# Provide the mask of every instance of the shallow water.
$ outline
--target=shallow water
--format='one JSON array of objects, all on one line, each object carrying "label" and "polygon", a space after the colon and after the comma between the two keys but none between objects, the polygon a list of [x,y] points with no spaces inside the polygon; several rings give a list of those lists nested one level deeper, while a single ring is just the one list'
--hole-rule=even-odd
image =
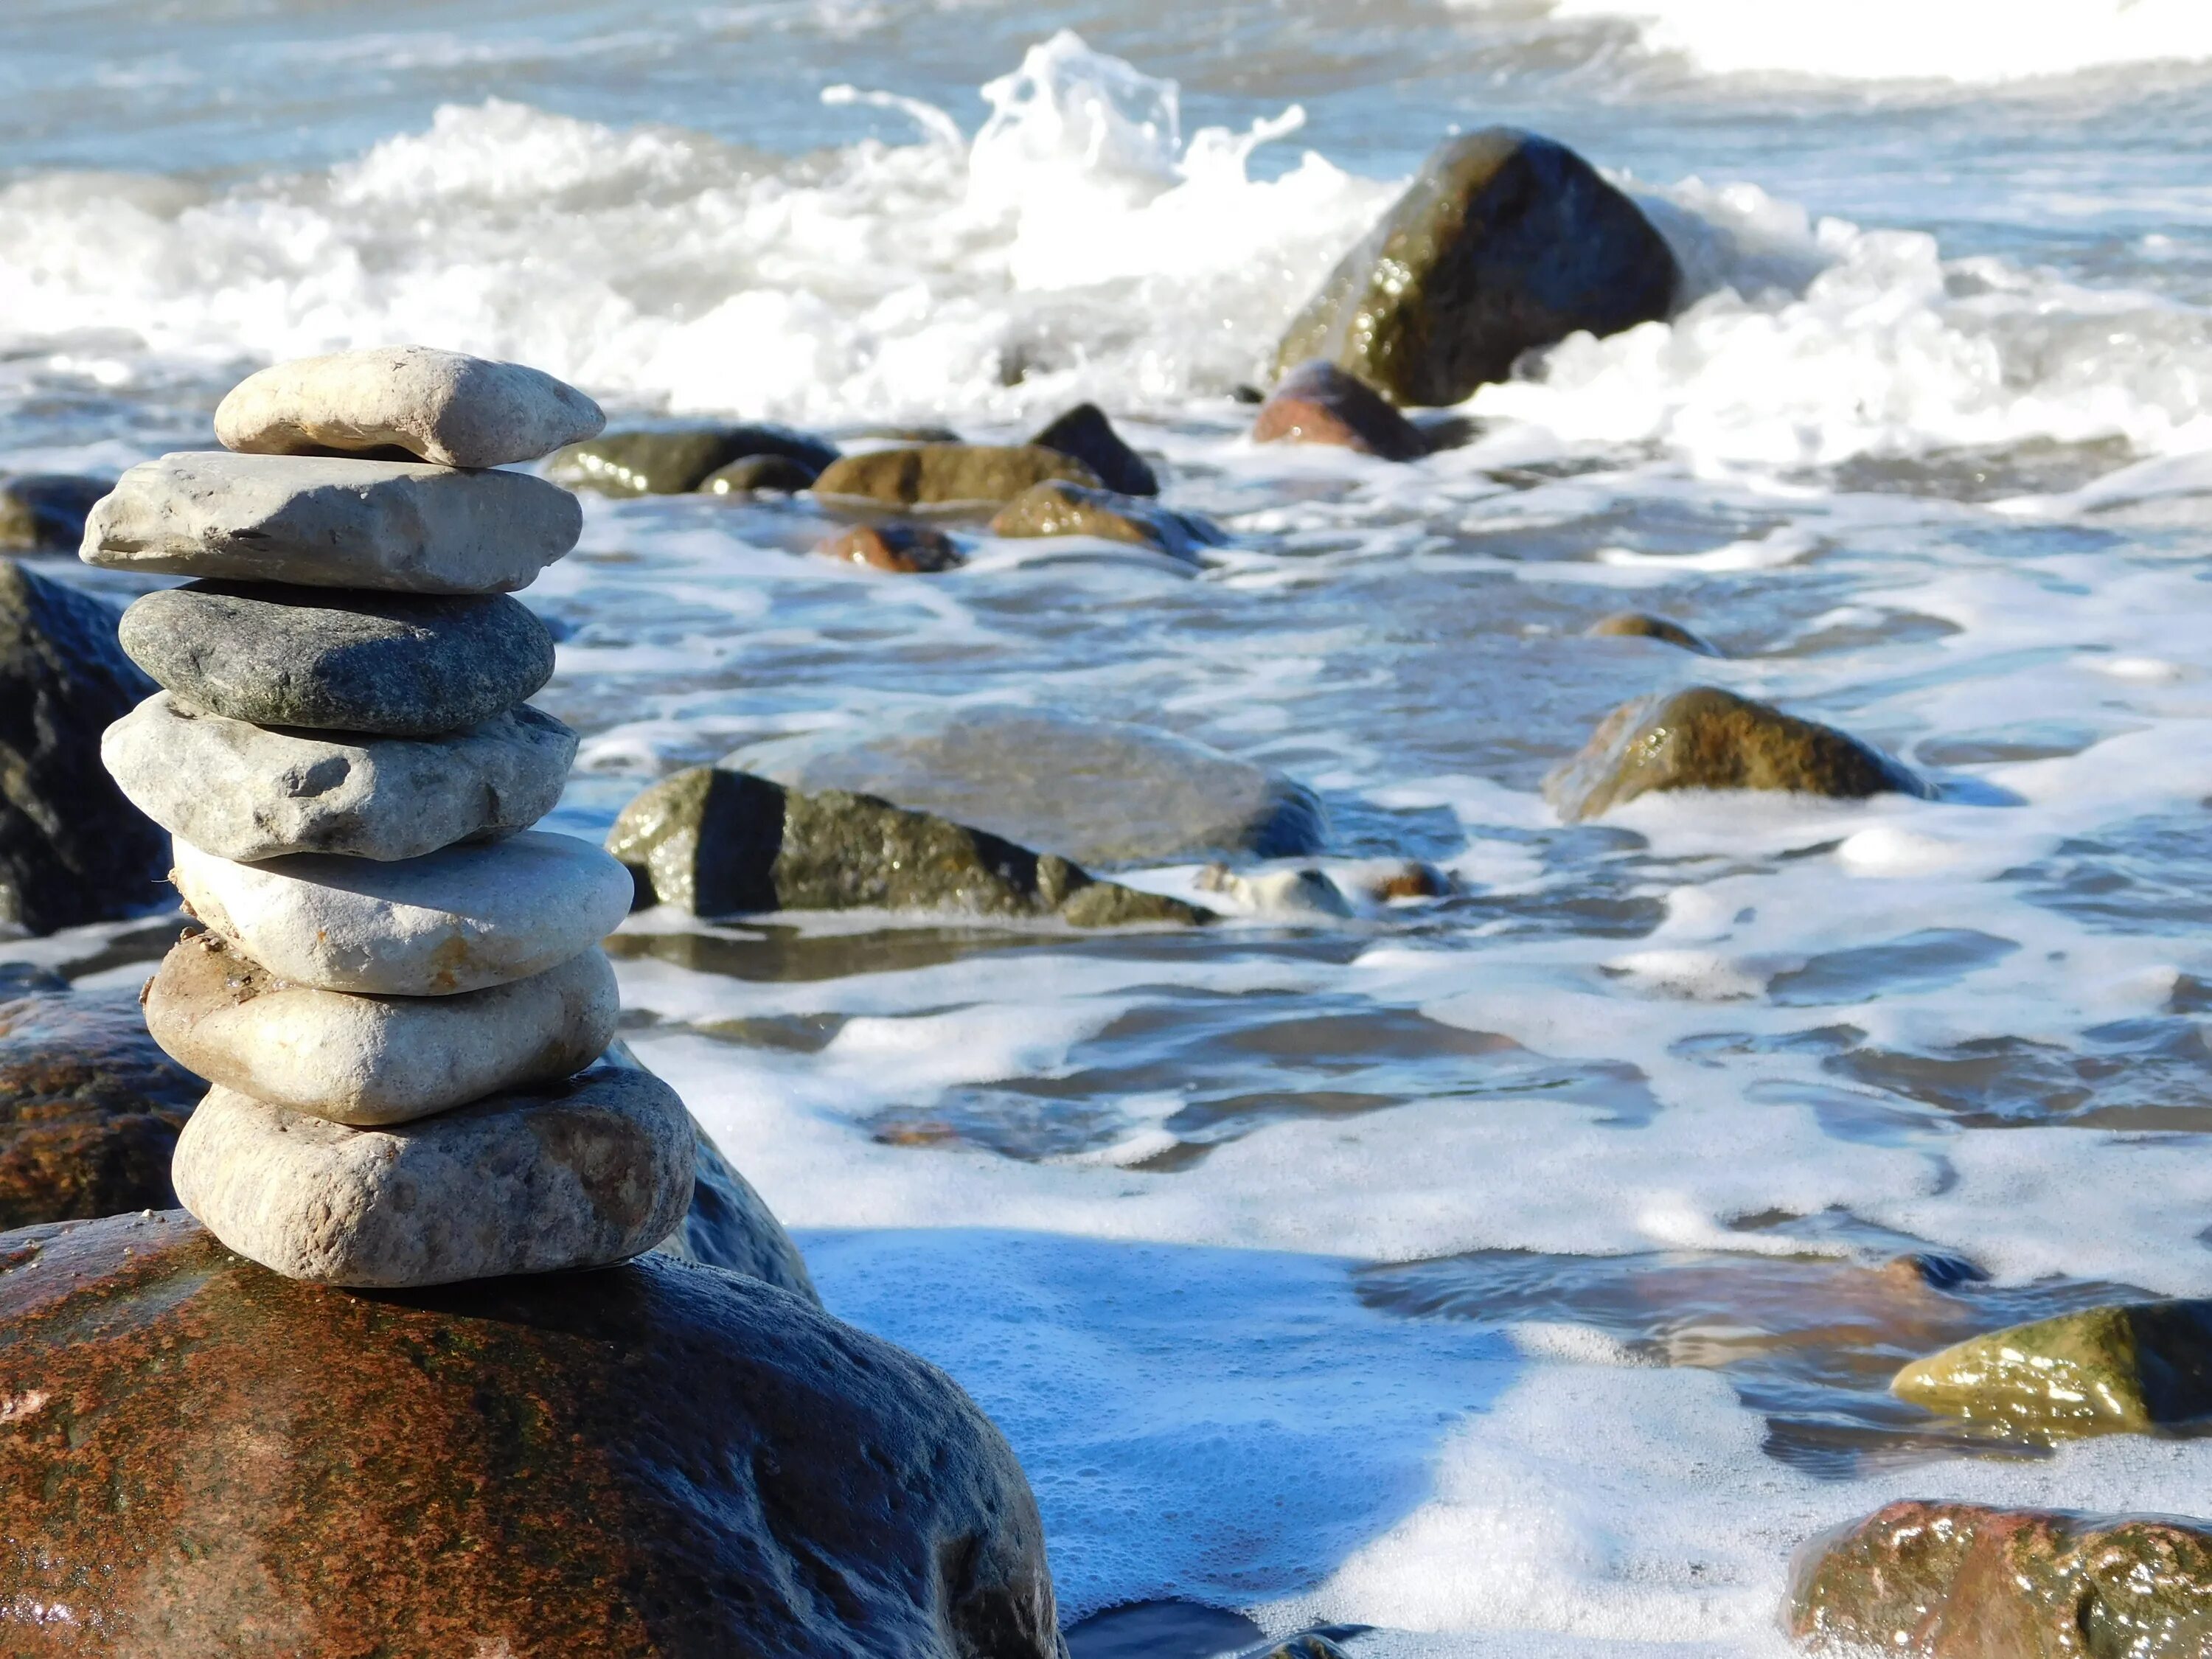
[{"label": "shallow water", "polygon": [[[1741,0],[1224,5],[468,3],[27,3],[0,34],[0,468],[105,470],[207,438],[213,402],[245,368],[289,353],[412,337],[525,359],[578,380],[629,420],[721,411],[840,427],[927,419],[989,438],[1091,396],[1167,464],[1169,499],[1237,532],[1200,574],[1112,551],[989,543],[959,575],[890,580],[802,558],[823,523],[804,503],[590,502],[584,546],[526,596],[563,634],[549,708],[586,734],[559,827],[595,836],[646,780],[752,741],[945,702],[1016,702],[1152,724],[1279,768],[1319,793],[1335,827],[1325,868],[1418,856],[1449,869],[1459,895],[1323,925],[1245,916],[1200,935],[1101,936],[854,916],[705,929],[645,915],[617,939],[629,1032],[802,1237],[832,1309],[945,1364],[1004,1424],[1039,1491],[1066,1615],[1162,1600],[1376,1626],[1353,1651],[1565,1656],[1766,1652],[1786,1556],[1805,1535],[1902,1494],[2202,1512],[2212,1448],[2191,1439],[1991,1444],[1914,1414],[1881,1389],[1902,1357],[2116,1291],[2212,1294],[2206,799],[2212,796],[2212,665],[2198,554],[2212,511],[2212,26],[2185,0],[2075,0],[1810,12]],[[1444,132],[1496,119],[1553,132],[1627,180],[1674,242],[1702,296],[1669,326],[1564,345],[1473,400],[1469,441],[1411,467],[1246,445],[1234,400],[1291,308]],[[1857,805],[1650,797],[1592,824],[1561,825],[1536,787],[1619,702],[1698,681],[1777,700],[1891,748],[1941,791]],[[132,981],[161,936],[143,927],[0,947],[98,983]],[[1729,653],[1721,661],[1583,630],[1628,606],[1674,616]],[[1183,892],[1193,868],[1124,872]]]}]

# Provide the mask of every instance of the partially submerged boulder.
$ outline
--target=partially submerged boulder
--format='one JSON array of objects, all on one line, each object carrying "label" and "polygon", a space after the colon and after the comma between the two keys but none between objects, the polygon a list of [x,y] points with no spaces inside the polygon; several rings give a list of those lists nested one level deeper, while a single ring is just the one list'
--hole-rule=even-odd
[{"label": "partially submerged boulder", "polygon": [[932,443],[879,450],[846,457],[824,469],[813,485],[817,496],[866,501],[893,507],[1005,503],[1036,483],[1054,478],[1097,489],[1102,481],[1090,466],[1062,453],[1037,445],[1002,446]]},{"label": "partially submerged boulder", "polygon": [[803,790],[842,789],[877,795],[1031,846],[1053,848],[1086,863],[1134,863],[1241,853],[1267,859],[1319,852],[1328,834],[1326,815],[1314,794],[1279,773],[1157,729],[1018,706],[978,705],[915,713],[873,724],[773,740],[738,750],[722,763]]},{"label": "partially submerged boulder", "polygon": [[779,457],[817,473],[838,459],[838,450],[824,441],[792,428],[770,423],[746,423],[659,431],[634,431],[606,434],[558,450],[546,464],[546,477],[562,486],[617,496],[691,493],[712,475],[748,457]]},{"label": "partially submerged boulder", "polygon": [[94,504],[114,488],[112,480],[68,474],[27,474],[0,480],[0,552],[75,552],[82,542],[87,519]]},{"label": "partially submerged boulder", "polygon": [[168,837],[127,800],[100,762],[100,733],[156,689],[118,644],[118,614],[98,600],[29,572],[13,561],[0,560],[0,919],[38,933],[128,914],[158,899],[168,859]]},{"label": "partially submerged boulder", "polygon": [[897,521],[855,526],[823,539],[814,549],[817,555],[884,571],[903,574],[939,574],[962,567],[966,559],[951,538],[934,527]]},{"label": "partially submerged boulder", "polygon": [[1784,1612],[1785,1628],[1796,1641],[1814,1654],[1878,1653],[1903,1659],[2199,1659],[2212,1648],[2212,1528],[2198,1522],[2153,1517],[2092,1517],[2064,1511],[1999,1510],[1967,1504],[1899,1501],[1808,1546],[1799,1553]]},{"label": "partially submerged boulder", "polygon": [[1363,241],[1344,258],[1285,333],[1274,356],[1275,374],[1316,357],[1329,359],[1401,406],[1458,404],[1484,383],[1506,379],[1519,356],[1583,330],[1602,336],[1668,316],[1680,282],[1680,268],[1664,240],[1632,202],[1570,149],[1535,134],[1495,126],[1449,140],[1431,154],[1413,183]]},{"label": "partially submerged boulder", "polygon": [[1602,721],[1582,751],[1545,779],[1544,795],[1568,822],[1591,818],[1647,793],[1686,789],[1790,791],[1840,799],[1860,799],[1887,792],[1928,797],[1931,789],[1901,763],[1844,732],[1719,689],[1700,686],[1669,695],[1655,694],[1625,703]]},{"label": "partially submerged boulder", "polygon": [[594,1659],[1058,1659],[1061,1650],[1037,1509],[1006,1443],[958,1387],[932,1365],[758,1280],[654,1255],[602,1271],[506,1279],[420,1291],[360,1294],[291,1282],[233,1255],[181,1212],[15,1234],[1,1240],[0,1576],[14,1606],[68,1610],[68,1617],[11,1620],[9,1652],[25,1658],[222,1654],[594,1656]]},{"label": "partially submerged boulder", "polygon": [[2048,1437],[2140,1432],[2212,1416],[2212,1301],[2167,1301],[2100,1306],[1975,1337],[1902,1368],[1890,1385],[1896,1396],[1941,1413],[1990,1425],[2007,1433]]},{"label": "partially submerged boulder", "polygon": [[1158,480],[1152,467],[1119,435],[1104,413],[1095,404],[1082,403],[1054,419],[1029,440],[1030,444],[1054,450],[1082,462],[1094,471],[1106,489],[1122,495],[1149,496],[1159,494]]},{"label": "partially submerged boulder", "polygon": [[641,897],[707,916],[807,909],[921,909],[997,917],[1063,916],[1077,925],[1197,924],[1206,914],[1175,900],[1126,890],[1126,898],[1085,893],[1103,884],[1062,856],[1036,854],[1000,837],[873,797],[832,789],[808,795],[749,774],[718,768],[692,768],[652,786],[626,807],[606,839],[607,850],[631,869]]},{"label": "partially submerged boulder", "polygon": [[1303,362],[1287,372],[1261,406],[1251,432],[1255,442],[1310,444],[1345,448],[1393,462],[1413,461],[1429,452],[1428,440],[1379,393],[1346,371],[1323,359]]},{"label": "partially submerged boulder", "polygon": [[750,455],[710,472],[696,487],[697,493],[717,495],[748,495],[763,493],[793,494],[810,489],[821,468],[782,454]]},{"label": "partially submerged boulder", "polygon": [[1650,613],[1626,611],[1610,614],[1594,623],[1585,631],[1588,637],[1631,637],[1651,639],[1700,655],[1718,658],[1725,654],[1701,636],[1679,623]]},{"label": "partially submerged boulder", "polygon": [[1127,543],[1194,562],[1199,548],[1220,545],[1228,538],[1218,526],[1199,516],[1176,512],[1129,495],[1055,480],[1034,485],[1002,507],[989,523],[991,534],[1011,538],[1075,537],[1085,536]]}]

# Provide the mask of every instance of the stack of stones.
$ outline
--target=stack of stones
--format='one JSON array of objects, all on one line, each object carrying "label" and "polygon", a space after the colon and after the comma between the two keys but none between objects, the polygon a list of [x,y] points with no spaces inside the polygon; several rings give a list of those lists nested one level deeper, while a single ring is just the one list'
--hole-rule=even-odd
[{"label": "stack of stones", "polygon": [[567,490],[507,467],[599,432],[604,418],[591,399],[538,371],[420,348],[389,348],[278,364],[235,387],[216,413],[221,452],[172,454],[131,469],[90,514],[81,556],[92,564],[197,579],[141,598],[122,620],[123,647],[163,688],[105,733],[102,758],[129,798],[175,836],[173,881],[204,930],[181,940],[146,989],[148,1026],[171,1055],[215,1085],[179,1138],[172,1173],[180,1200],[228,1248],[289,1277],[343,1285],[397,1287],[608,1264],[647,1250],[677,1227],[691,1198],[695,1131],[674,1091],[609,1049],[618,1010],[614,976],[599,944],[630,908],[632,878],[590,843],[529,828],[556,804],[577,744],[573,732],[526,704],[553,670],[551,636],[511,594],[575,544],[582,514]]}]

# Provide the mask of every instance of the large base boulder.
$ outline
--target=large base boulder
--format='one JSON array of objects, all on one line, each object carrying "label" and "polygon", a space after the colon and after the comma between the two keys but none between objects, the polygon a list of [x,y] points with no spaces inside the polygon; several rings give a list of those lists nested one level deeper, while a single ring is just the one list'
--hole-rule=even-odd
[{"label": "large base boulder", "polygon": [[1814,1654],[1882,1654],[1899,1659],[2199,1659],[2212,1648],[2212,1528],[2193,1522],[2149,1517],[2094,1518],[2062,1511],[2003,1511],[1961,1504],[1901,1501],[1806,1547],[1799,1556],[1784,1615],[1789,1634]]},{"label": "large base boulder", "polygon": [[1461,402],[1482,384],[1507,379],[1518,356],[1583,330],[1603,336],[1668,315],[1680,277],[1668,244],[1634,204],[1570,149],[1535,134],[1498,126],[1452,139],[1433,152],[1409,188],[1332,273],[1285,332],[1275,353],[1275,374],[1316,357],[1328,359],[1401,405],[1444,405]]},{"label": "large base boulder", "polygon": [[0,1619],[10,1655],[206,1659],[248,1652],[349,1659],[399,1655],[501,1656],[501,1659],[1060,1659],[1038,1511],[1006,1443],[958,1387],[929,1364],[758,1281],[654,1255],[605,1271],[482,1282],[427,1292],[365,1295],[295,1284],[231,1255],[180,1212],[18,1233],[0,1239]]}]

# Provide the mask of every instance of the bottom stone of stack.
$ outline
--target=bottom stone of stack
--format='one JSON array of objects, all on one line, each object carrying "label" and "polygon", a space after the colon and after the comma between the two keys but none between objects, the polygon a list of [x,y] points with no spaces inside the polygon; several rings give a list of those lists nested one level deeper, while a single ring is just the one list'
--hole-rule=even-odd
[{"label": "bottom stone of stack", "polygon": [[408,1122],[507,1090],[555,1082],[590,1064],[612,1040],[620,1009],[612,966],[597,947],[532,977],[452,997],[403,998],[319,990],[282,980],[216,933],[185,937],[170,951],[145,992],[146,1025],[164,1050],[199,1076],[268,1103],[362,1127]]},{"label": "bottom stone of stack", "polygon": [[359,1288],[398,1288],[608,1265],[647,1251],[678,1227],[691,1199],[695,1150],[694,1127],[679,1096],[650,1073],[610,1060],[550,1089],[505,1093],[393,1128],[354,1128],[258,1101],[220,1085],[210,1092],[179,1136],[172,1171],[180,1202],[229,1249],[289,1278]]}]

